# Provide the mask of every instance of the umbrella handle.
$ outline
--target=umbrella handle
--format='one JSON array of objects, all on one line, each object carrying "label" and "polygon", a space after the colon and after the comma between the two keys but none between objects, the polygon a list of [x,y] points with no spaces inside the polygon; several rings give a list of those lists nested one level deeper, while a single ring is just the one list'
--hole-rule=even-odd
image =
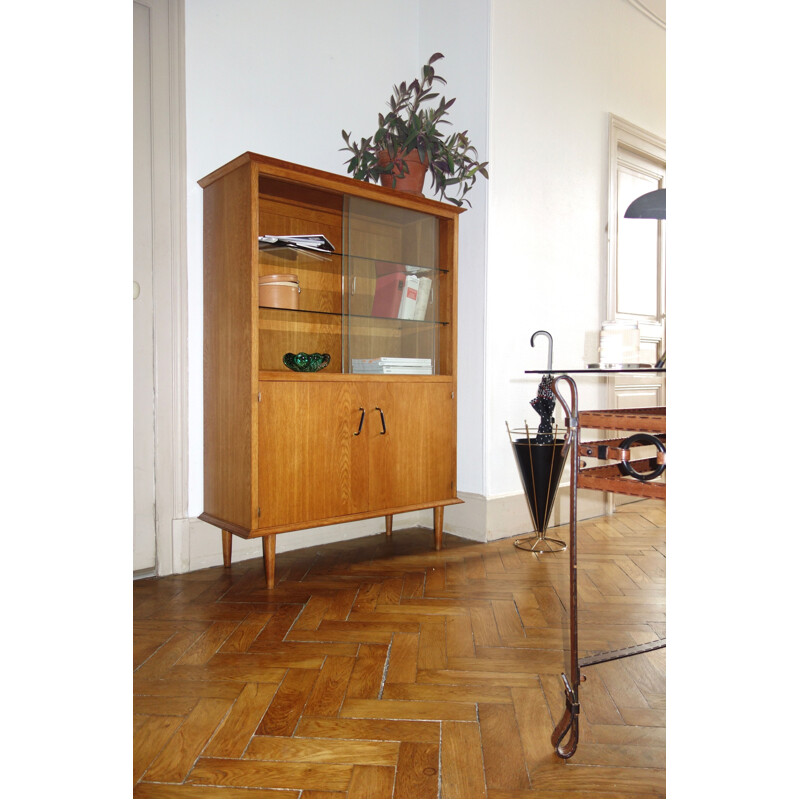
[{"label": "umbrella handle", "polygon": [[548,367],[547,365],[548,372],[552,371],[552,360],[553,342],[552,335],[548,331],[542,330],[537,330],[531,337],[530,344],[532,348],[535,346],[534,341],[537,336],[544,335],[548,338],[549,343],[548,360]]}]

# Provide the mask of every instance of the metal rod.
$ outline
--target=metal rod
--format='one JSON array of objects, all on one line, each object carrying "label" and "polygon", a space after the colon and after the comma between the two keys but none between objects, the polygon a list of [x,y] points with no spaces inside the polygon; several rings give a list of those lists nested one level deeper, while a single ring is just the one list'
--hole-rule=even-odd
[{"label": "metal rod", "polygon": [[[552,389],[564,411],[569,432],[564,445],[564,454],[571,444],[570,496],[569,569],[570,590],[569,595],[569,639],[570,645],[569,668],[570,676],[562,675],[565,686],[566,707],[563,717],[555,729],[552,739],[558,755],[562,758],[569,758],[574,754],[578,743],[578,718],[580,710],[579,694],[580,674],[578,659],[577,580],[577,478],[580,465],[580,446],[578,420],[577,387],[574,380],[569,375],[559,375],[553,382]],[[567,403],[558,388],[559,381],[566,381],[570,387],[571,403]],[[561,743],[569,730],[570,736],[566,746]]]},{"label": "metal rod", "polygon": [[652,642],[636,645],[626,648],[596,654],[591,656],[587,656],[579,659],[579,666],[588,666],[603,663],[649,652],[666,647],[666,639],[659,639]]}]

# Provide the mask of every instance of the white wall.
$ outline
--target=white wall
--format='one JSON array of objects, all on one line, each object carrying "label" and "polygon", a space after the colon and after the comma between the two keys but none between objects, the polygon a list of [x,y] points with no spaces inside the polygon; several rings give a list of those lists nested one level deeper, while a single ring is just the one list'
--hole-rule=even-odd
[{"label": "white wall", "polygon": [[[458,368],[458,491],[483,494],[486,468],[483,419],[485,403],[485,342],[487,197],[493,167],[489,164],[490,181],[480,178],[467,197],[472,206],[459,217]],[[451,126],[447,132],[468,130],[470,138],[482,160],[488,160],[489,54],[491,0],[430,0],[424,2],[420,32],[420,65],[434,52],[442,52],[446,57],[435,66],[448,82],[441,90],[446,98],[458,98],[450,111]]]},{"label": "white wall", "polygon": [[[666,136],[665,31],[624,0],[494,0],[492,7],[490,149],[491,179],[489,183],[487,344],[486,385],[487,496],[491,498],[519,492],[519,481],[504,424],[538,423],[540,417],[528,406],[538,387],[538,376],[523,377],[523,370],[546,367],[546,342],[540,338],[532,351],[528,341],[537,328],[550,331],[554,339],[554,368],[582,365],[585,332],[598,330],[603,319],[606,259],[607,171],[608,113],[613,113],[662,136]],[[578,383],[582,407],[602,400],[598,378],[587,378]]]},{"label": "white wall", "polygon": [[429,55],[438,50],[446,55],[437,68],[448,80],[444,95],[458,98],[451,114],[457,129],[468,128],[481,156],[489,160],[490,181],[480,183],[468,196],[474,206],[460,216],[459,285],[459,492],[485,500],[521,494],[504,425],[533,417],[527,402],[535,395],[536,381],[524,378],[523,369],[544,364],[544,347],[532,351],[527,343],[536,328],[550,329],[555,339],[555,365],[581,361],[585,330],[596,330],[602,320],[605,249],[607,115],[611,112],[665,136],[665,32],[624,0],[410,0],[399,7],[358,0],[227,0],[194,0],[186,3],[187,211],[189,302],[189,516],[202,512],[202,194],[195,181],[247,149],[345,175],[340,129],[370,135],[396,81],[414,78]]}]

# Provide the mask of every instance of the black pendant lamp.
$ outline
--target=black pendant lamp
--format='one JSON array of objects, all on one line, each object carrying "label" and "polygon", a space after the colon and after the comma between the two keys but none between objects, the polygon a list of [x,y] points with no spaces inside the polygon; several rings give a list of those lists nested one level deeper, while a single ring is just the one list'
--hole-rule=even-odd
[{"label": "black pendant lamp", "polygon": [[632,202],[626,211],[624,217],[629,218],[660,219],[666,220],[666,189],[662,188],[642,195]]}]

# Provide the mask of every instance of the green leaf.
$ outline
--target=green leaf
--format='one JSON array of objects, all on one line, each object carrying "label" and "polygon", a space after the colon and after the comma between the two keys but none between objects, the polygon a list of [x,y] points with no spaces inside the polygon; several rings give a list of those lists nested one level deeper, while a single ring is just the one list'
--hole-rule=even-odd
[{"label": "green leaf", "polygon": [[[456,132],[445,138],[439,129],[443,125],[453,125],[446,115],[455,102],[455,98],[447,99],[431,89],[435,82],[446,86],[446,80],[436,73],[432,64],[445,57],[437,51],[422,68],[419,78],[393,86],[393,92],[388,102],[389,113],[378,113],[378,128],[371,138],[362,138],[359,145],[344,128],[341,135],[346,146],[339,149],[352,154],[346,162],[349,172],[359,179],[378,181],[381,175],[391,174],[394,186],[398,176],[408,174],[409,168],[405,156],[416,150],[422,163],[426,163],[431,183],[437,196],[461,206],[463,197],[475,183],[478,175],[488,179],[487,162],[479,162],[476,148],[470,143],[467,130]],[[391,161],[382,167],[379,163],[377,154],[381,150],[387,150]],[[444,196],[448,186],[461,191],[456,197]]]}]

